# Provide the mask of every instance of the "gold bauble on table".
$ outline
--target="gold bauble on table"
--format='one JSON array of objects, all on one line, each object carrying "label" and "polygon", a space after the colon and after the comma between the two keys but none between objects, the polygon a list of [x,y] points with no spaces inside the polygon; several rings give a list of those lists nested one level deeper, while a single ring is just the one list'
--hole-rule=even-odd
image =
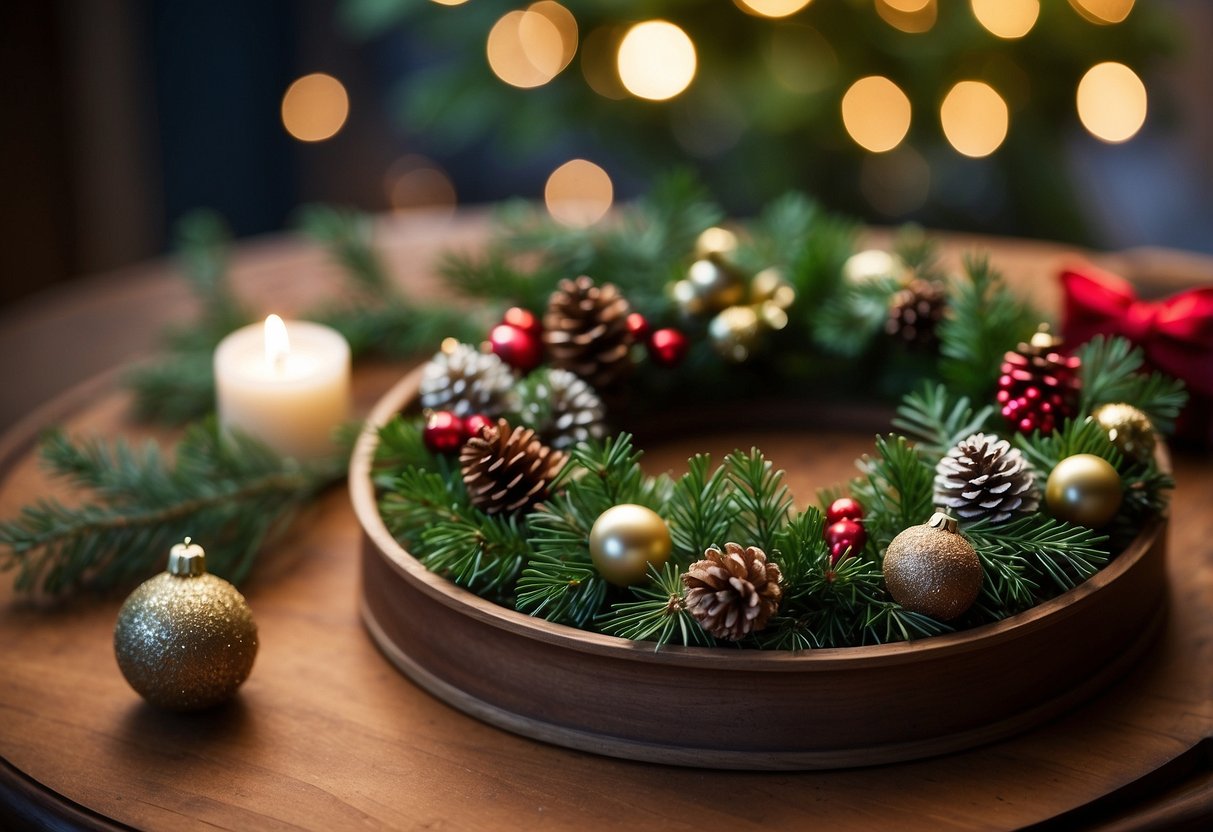
[{"label": "gold bauble on table", "polygon": [[748,306],[732,306],[722,311],[709,322],[708,332],[714,349],[726,360],[736,363],[745,362],[759,346],[763,322],[755,308]]},{"label": "gold bauble on table", "polygon": [[1096,529],[1107,525],[1117,513],[1124,497],[1120,478],[1114,467],[1101,457],[1091,454],[1076,454],[1060,461],[1049,475],[1046,487],[1046,504],[1051,514],[1063,520]]},{"label": "gold bauble on table", "polygon": [[1156,446],[1157,436],[1153,425],[1146,414],[1134,406],[1122,403],[1109,403],[1096,408],[1090,417],[1103,428],[1112,444],[1128,457],[1139,462],[1147,462],[1152,455]]},{"label": "gold bauble on table", "polygon": [[945,621],[959,617],[971,607],[979,594],[983,579],[981,563],[972,545],[959,534],[956,519],[937,511],[926,524],[911,527],[903,531],[892,540],[885,553],[882,567],[886,586],[893,599],[907,609]]},{"label": "gold bauble on table", "polygon": [[633,504],[619,504],[602,513],[593,524],[589,538],[590,555],[596,569],[607,581],[618,586],[628,586],[645,581],[650,566],[661,567],[670,555],[672,544],[668,527],[660,515],[646,507]]},{"label": "gold bauble on table", "polygon": [[119,668],[132,687],[152,705],[172,710],[187,711],[209,708],[229,699],[250,673],[258,648],[257,629],[246,600],[230,583],[205,571],[205,552],[188,538],[172,548],[167,571],[145,582],[133,591],[121,608],[114,634],[114,648]]}]

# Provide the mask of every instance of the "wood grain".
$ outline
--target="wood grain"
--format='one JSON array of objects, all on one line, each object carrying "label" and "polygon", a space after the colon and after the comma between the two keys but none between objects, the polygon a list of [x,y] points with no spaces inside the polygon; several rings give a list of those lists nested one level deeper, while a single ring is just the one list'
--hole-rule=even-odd
[{"label": "wood grain", "polygon": [[[1176,491],[1167,574],[1171,611],[1160,638],[1125,679],[1084,705],[1029,733],[970,752],[878,769],[801,773],[723,773],[607,759],[527,740],[482,724],[426,694],[390,667],[359,623],[359,529],[342,488],[326,494],[293,533],[264,558],[246,588],[264,642],[252,676],[233,705],[207,715],[179,716],[151,711],[126,687],[113,658],[111,637],[120,599],[86,599],[47,609],[13,597],[7,581],[0,589],[0,757],[0,801],[44,800],[41,823],[59,828],[222,829],[565,829],[572,828],[701,830],[705,828],[958,829],[1016,828],[1085,809],[1084,822],[1130,824],[1209,816],[1209,754],[1199,742],[1213,734],[1213,511],[1213,467],[1207,459],[1175,458]],[[56,391],[76,377],[85,351],[92,373],[130,357],[129,343],[188,313],[189,304],[166,266],[155,266],[87,296],[67,293],[11,313],[0,333],[5,350],[6,405],[29,415],[49,394],[21,378],[56,379]],[[57,493],[26,452],[37,428],[54,420],[80,432],[172,437],[128,421],[125,396],[102,386],[51,405],[0,439],[0,517],[38,495]],[[234,257],[238,288],[260,308],[307,309],[331,290],[333,268],[310,246],[282,240],[257,243]],[[420,293],[433,290],[426,266],[437,248],[483,240],[483,225],[457,224],[451,234],[435,227],[386,224],[379,229],[397,275]],[[1054,245],[945,238],[945,254],[954,261],[965,250],[986,247],[1019,285],[1047,300],[1053,291],[1050,277],[1066,250]],[[792,488],[807,495],[819,477],[841,478],[870,437],[855,435],[815,450],[815,480],[793,480]],[[365,402],[375,400],[406,368],[363,366],[355,380]],[[87,319],[113,294],[87,348],[64,344],[74,322]],[[729,709],[687,716],[710,729]],[[661,446],[677,459],[705,444]],[[123,342],[124,352],[105,355],[110,338]],[[985,695],[980,689],[955,691],[955,699]],[[783,464],[795,471],[802,462],[796,450]],[[13,792],[15,777],[29,788]]]}]

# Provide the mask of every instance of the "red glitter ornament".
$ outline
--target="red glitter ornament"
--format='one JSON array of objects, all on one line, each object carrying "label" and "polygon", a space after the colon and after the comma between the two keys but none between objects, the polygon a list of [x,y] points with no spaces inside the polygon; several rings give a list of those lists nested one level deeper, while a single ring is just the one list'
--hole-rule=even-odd
[{"label": "red glitter ornament", "polygon": [[463,420],[465,437],[468,438],[478,436],[483,428],[487,426],[492,426],[496,424],[495,420],[491,419],[484,414],[476,413],[468,416]]},{"label": "red glitter ornament", "polygon": [[647,341],[648,352],[652,360],[657,364],[667,367],[677,366],[684,359],[689,347],[689,343],[685,335],[677,329],[671,328],[663,328],[652,332]]},{"label": "red glitter ornament", "polygon": [[1042,327],[1027,344],[1020,343],[1018,351],[1009,351],[1005,354],[997,384],[996,400],[1002,414],[1016,431],[1027,433],[1038,430],[1049,434],[1076,413],[1080,386],[1077,373],[1081,360],[1076,356],[1065,356],[1056,351],[1061,342]]},{"label": "red glitter ornament", "polygon": [[828,507],[826,513],[826,524],[834,524],[840,520],[847,519],[858,521],[863,519],[864,513],[862,505],[855,499],[848,497],[842,497],[833,501]]},{"label": "red glitter ornament", "polygon": [[632,312],[626,317],[625,322],[628,330],[636,341],[644,341],[648,336],[651,330],[650,325],[645,317],[637,312]]},{"label": "red glitter ornament", "polygon": [[543,342],[540,336],[508,323],[503,323],[493,328],[489,336],[489,341],[492,351],[508,365],[522,372],[528,372],[539,366],[543,360]]},{"label": "red glitter ornament", "polygon": [[531,335],[538,336],[542,334],[542,325],[538,316],[526,309],[519,307],[511,307],[503,314],[503,323],[518,328]]},{"label": "red glitter ornament", "polygon": [[423,433],[423,440],[428,449],[436,453],[450,453],[459,450],[467,437],[464,421],[450,411],[437,411],[429,414]]}]

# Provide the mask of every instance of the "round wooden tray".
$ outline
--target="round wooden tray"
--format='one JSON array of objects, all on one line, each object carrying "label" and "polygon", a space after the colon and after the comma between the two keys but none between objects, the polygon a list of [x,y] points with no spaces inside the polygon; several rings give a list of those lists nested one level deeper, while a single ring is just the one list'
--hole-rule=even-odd
[{"label": "round wooden tray", "polygon": [[795,653],[671,647],[655,652],[651,646],[538,620],[489,602],[428,571],[393,539],[379,516],[369,472],[378,428],[415,399],[420,377],[416,371],[399,382],[375,406],[351,462],[350,493],[362,531],[362,617],[374,641],[396,667],[439,699],[490,724],[539,740],[616,757],[699,767],[782,770],[854,767],[921,758],[976,746],[1036,725],[1087,698],[1122,674],[1158,634],[1165,612],[1165,519],[1154,520],[1110,565],[1077,588],[1021,614],[987,626],[909,643]]}]

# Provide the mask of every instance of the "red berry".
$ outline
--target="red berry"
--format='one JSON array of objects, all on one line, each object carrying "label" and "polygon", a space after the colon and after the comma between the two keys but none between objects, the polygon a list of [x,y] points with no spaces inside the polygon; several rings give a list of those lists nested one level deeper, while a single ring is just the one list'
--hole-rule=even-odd
[{"label": "red berry", "polygon": [[518,328],[531,335],[538,336],[542,333],[542,326],[538,317],[529,310],[519,307],[511,307],[503,314],[503,323]]},{"label": "red berry", "polygon": [[677,329],[669,328],[663,328],[650,333],[647,344],[650,357],[657,364],[667,367],[674,367],[681,363],[685,356],[689,347],[689,343],[685,335]]},{"label": "red berry", "polygon": [[428,449],[437,453],[449,453],[460,449],[466,438],[465,428],[463,420],[450,411],[437,411],[430,414],[423,431],[423,440]]},{"label": "red berry", "polygon": [[849,551],[854,554],[853,548],[850,543],[843,542],[840,542],[830,545],[830,562],[831,566],[836,564],[839,560],[843,559],[844,555]]},{"label": "red berry", "polygon": [[491,419],[486,415],[477,413],[470,415],[464,419],[464,429],[466,437],[470,438],[479,436],[482,428],[495,425],[495,421]]},{"label": "red berry", "polygon": [[858,521],[851,519],[842,519],[832,524],[825,529],[824,538],[831,546],[838,543],[844,543],[851,546],[856,551],[860,550],[866,542],[866,532],[863,527]]},{"label": "red berry", "polygon": [[637,312],[632,312],[627,316],[625,320],[628,331],[636,341],[642,341],[646,339],[650,332],[650,325],[643,315]]},{"label": "red berry", "polygon": [[849,497],[844,497],[834,500],[828,507],[826,513],[826,520],[829,525],[843,519],[860,520],[864,517],[863,506],[856,500]]},{"label": "red berry", "polygon": [[543,359],[543,342],[539,336],[511,324],[503,323],[493,328],[488,338],[493,352],[511,367],[523,372],[528,372],[540,365]]}]

